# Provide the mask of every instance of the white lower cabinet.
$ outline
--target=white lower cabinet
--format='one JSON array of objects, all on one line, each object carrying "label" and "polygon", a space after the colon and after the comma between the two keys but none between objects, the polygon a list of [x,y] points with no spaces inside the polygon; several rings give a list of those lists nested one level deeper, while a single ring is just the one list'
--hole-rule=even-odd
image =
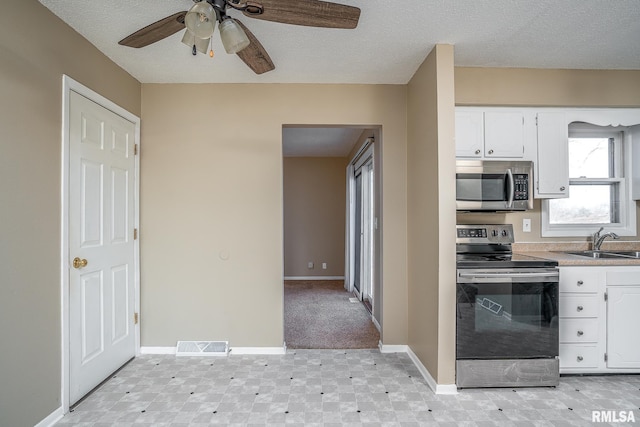
[{"label": "white lower cabinet", "polygon": [[559,325],[560,357],[560,373],[640,373],[640,334],[637,329],[640,325],[640,267],[601,267],[592,267],[562,266],[560,270]]},{"label": "white lower cabinet", "polygon": [[611,272],[607,274],[607,364],[608,368],[631,369],[640,369],[640,333],[638,329],[640,325],[640,271],[636,270],[635,272]]}]

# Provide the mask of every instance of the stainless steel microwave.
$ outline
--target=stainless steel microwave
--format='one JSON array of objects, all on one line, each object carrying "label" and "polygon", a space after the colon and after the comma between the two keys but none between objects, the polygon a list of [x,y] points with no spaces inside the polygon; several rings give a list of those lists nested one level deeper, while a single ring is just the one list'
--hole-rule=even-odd
[{"label": "stainless steel microwave", "polygon": [[456,160],[456,210],[461,211],[524,211],[533,208],[532,171],[532,161],[494,161],[472,160]]}]

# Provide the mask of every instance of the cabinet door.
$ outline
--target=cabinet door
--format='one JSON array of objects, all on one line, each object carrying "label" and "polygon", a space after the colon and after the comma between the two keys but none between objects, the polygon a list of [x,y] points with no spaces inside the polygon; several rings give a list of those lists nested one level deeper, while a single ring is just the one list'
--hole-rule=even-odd
[{"label": "cabinet door", "polygon": [[516,111],[514,112],[486,112],[484,117],[485,135],[485,151],[484,153],[486,158],[522,158],[524,154],[524,113]]},{"label": "cabinet door", "polygon": [[608,297],[607,306],[607,351],[608,357],[607,368],[640,368],[640,341],[637,334],[637,329],[640,324],[640,284],[628,286],[607,286]]},{"label": "cabinet door", "polygon": [[568,151],[568,124],[564,113],[546,112],[537,114],[537,124],[538,154],[535,194],[535,198],[564,198],[569,197],[569,174]]},{"label": "cabinet door", "polygon": [[455,135],[456,157],[478,158],[482,157],[484,133],[484,114],[480,111],[460,111],[455,113]]},{"label": "cabinet door", "polygon": [[631,127],[629,131],[631,139],[631,148],[632,164],[631,169],[632,181],[631,185],[632,193],[632,200],[640,200],[640,124],[635,126]]}]

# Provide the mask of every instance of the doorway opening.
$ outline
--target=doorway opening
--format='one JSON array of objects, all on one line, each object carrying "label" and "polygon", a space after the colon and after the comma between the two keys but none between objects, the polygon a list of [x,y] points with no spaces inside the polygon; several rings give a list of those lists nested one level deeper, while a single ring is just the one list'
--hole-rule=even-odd
[{"label": "doorway opening", "polygon": [[380,318],[382,295],[378,272],[380,264],[379,226],[379,176],[376,172],[376,164],[379,160],[375,142],[380,136],[380,129],[361,126],[291,126],[283,126],[284,293],[285,341],[288,348],[373,348],[379,347],[381,327]]}]

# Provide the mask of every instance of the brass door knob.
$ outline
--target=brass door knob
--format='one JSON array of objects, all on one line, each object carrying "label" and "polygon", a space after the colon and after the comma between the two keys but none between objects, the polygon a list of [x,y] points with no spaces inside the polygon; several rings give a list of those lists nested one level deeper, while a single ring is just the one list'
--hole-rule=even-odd
[{"label": "brass door knob", "polygon": [[77,269],[79,269],[87,266],[88,262],[86,259],[80,259],[79,257],[75,257],[73,260],[73,267]]}]

